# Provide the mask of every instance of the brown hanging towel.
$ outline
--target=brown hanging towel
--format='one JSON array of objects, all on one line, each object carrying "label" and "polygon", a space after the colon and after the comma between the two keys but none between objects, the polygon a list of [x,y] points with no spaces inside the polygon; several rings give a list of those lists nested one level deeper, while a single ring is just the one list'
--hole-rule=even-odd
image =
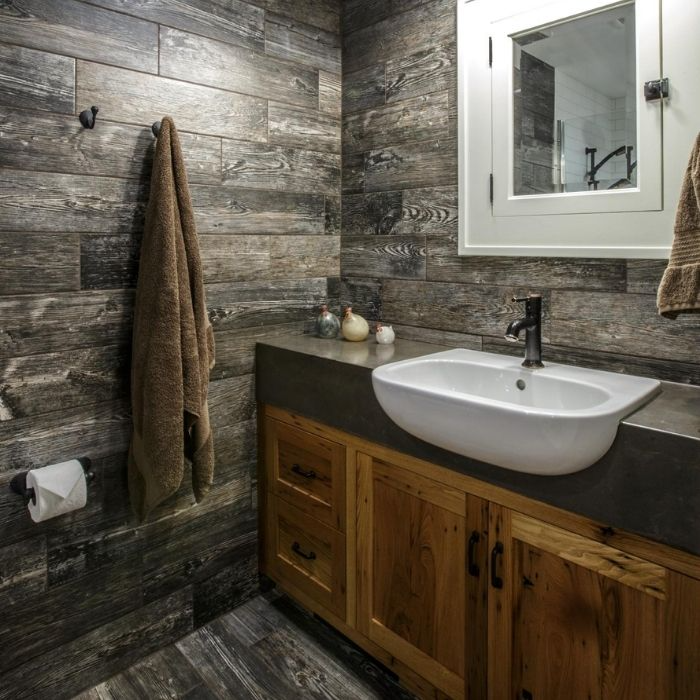
[{"label": "brown hanging towel", "polygon": [[189,189],[178,136],[172,119],[166,116],[161,123],[154,160],[144,234],[142,239],[132,341],[131,393],[133,419],[133,431],[128,461],[130,499],[134,510],[141,519],[178,489],[182,481],[186,459],[192,463],[192,484],[195,498],[199,502],[209,490],[213,478],[214,454],[207,402],[209,370],[214,366],[214,340],[206,309],[200,255]]},{"label": "brown hanging towel", "polygon": [[679,313],[700,311],[700,135],[698,133],[683,180],[680,199],[676,215],[672,248],[669,263],[665,271],[658,291],[657,302],[659,314],[672,319],[676,318]]}]

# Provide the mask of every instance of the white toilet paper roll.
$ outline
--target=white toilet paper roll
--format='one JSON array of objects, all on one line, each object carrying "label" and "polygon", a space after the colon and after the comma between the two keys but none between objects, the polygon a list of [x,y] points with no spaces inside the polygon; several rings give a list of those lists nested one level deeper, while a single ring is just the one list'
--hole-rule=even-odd
[{"label": "white toilet paper roll", "polygon": [[40,522],[74,510],[82,508],[86,505],[87,497],[87,488],[85,474],[82,466],[78,460],[71,460],[28,471],[26,481],[27,488],[33,488],[35,493],[35,504],[30,500],[28,508],[33,521]]}]

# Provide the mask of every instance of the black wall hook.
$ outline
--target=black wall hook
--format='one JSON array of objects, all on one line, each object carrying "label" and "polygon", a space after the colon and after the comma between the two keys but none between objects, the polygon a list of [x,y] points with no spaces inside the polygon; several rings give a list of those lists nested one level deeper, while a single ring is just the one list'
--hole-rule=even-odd
[{"label": "black wall hook", "polygon": [[95,125],[96,117],[99,110],[98,106],[92,106],[90,110],[86,110],[82,111],[79,115],[79,120],[82,126],[87,129],[93,129]]},{"label": "black wall hook", "polygon": [[161,127],[161,121],[157,121],[153,123],[151,128],[152,132],[156,138],[160,135],[159,134]]}]

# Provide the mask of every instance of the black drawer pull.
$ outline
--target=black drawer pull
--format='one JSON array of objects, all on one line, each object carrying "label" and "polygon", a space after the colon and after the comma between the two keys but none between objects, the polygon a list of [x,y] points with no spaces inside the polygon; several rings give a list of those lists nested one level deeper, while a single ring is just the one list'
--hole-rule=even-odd
[{"label": "black drawer pull", "polygon": [[500,542],[496,542],[496,543],[492,550],[491,555],[490,573],[491,575],[491,584],[494,588],[499,589],[503,588],[503,579],[496,574],[496,565],[498,556],[503,554],[504,550],[504,545]]},{"label": "black drawer pull", "polygon": [[480,540],[479,531],[473,530],[468,541],[468,574],[478,578],[480,573],[480,567],[474,562],[475,549]]},{"label": "black drawer pull", "polygon": [[295,541],[292,545],[292,551],[303,558],[309,560],[314,560],[317,558],[315,552],[311,551],[308,554],[303,551],[299,543]]},{"label": "black drawer pull", "polygon": [[316,475],[315,471],[311,470],[305,470],[298,464],[296,463],[292,465],[291,471],[305,478],[310,479],[315,479]]}]

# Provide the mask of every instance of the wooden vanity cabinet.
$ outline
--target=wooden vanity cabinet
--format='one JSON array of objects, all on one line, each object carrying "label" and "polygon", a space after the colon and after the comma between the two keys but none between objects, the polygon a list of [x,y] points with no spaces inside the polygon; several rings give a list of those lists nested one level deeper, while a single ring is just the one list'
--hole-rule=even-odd
[{"label": "wooden vanity cabinet", "polygon": [[[264,468],[261,472],[261,569],[284,589],[395,671],[412,691],[422,698],[484,700],[692,700],[700,697],[700,562],[698,558],[610,528],[457,473],[396,452],[270,406],[264,407]],[[292,465],[323,475],[324,484],[310,484]],[[316,559],[300,558],[294,543],[307,555],[314,551]]]},{"label": "wooden vanity cabinet", "polygon": [[[486,570],[474,543],[468,544],[468,533],[476,532],[480,540],[485,527],[486,503],[459,490],[371,455],[359,452],[357,456],[357,627],[360,632],[418,673],[450,698],[463,698],[465,690],[465,654],[472,656],[467,644],[467,627],[485,629],[486,607],[479,604],[478,586],[464,574],[469,545],[473,567]],[[475,604],[467,604],[467,586]]]},{"label": "wooden vanity cabinet", "polygon": [[492,698],[596,700],[655,700],[672,697],[665,692],[664,620],[667,596],[668,572],[664,567],[518,512],[490,504],[490,535],[489,648],[494,651],[489,657],[489,694]]}]

